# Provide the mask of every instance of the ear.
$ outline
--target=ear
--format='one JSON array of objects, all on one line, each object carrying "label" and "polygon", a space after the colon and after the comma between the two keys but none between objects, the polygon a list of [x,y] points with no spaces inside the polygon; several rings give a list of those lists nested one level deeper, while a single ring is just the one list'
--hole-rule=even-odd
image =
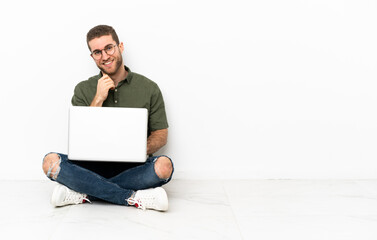
[{"label": "ear", "polygon": [[119,45],[118,45],[121,52],[122,54],[124,50],[124,47],[123,42],[120,42]]}]

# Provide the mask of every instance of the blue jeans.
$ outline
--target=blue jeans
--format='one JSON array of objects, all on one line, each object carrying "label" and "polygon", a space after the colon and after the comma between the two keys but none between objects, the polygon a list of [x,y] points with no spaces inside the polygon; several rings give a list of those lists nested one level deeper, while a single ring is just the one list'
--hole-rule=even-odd
[{"label": "blue jeans", "polygon": [[50,176],[50,174],[47,174],[48,178],[61,184],[77,192],[87,194],[89,200],[95,200],[99,199],[116,204],[123,205],[128,205],[126,200],[133,195],[134,191],[162,186],[170,181],[174,170],[174,166],[171,176],[167,179],[160,179],[155,172],[154,165],[156,161],[160,156],[149,157],[145,163],[139,166],[128,169],[113,177],[108,179],[94,172],[75,164],[74,161],[69,160],[67,155],[59,153],[57,153],[60,157],[60,164],[56,178]]}]

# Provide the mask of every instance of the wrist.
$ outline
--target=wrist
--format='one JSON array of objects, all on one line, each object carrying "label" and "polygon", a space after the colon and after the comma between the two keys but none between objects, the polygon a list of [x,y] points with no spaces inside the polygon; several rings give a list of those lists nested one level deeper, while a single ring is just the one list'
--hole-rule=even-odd
[{"label": "wrist", "polygon": [[92,106],[101,107],[104,101],[105,100],[103,100],[96,95],[93,100],[91,104],[89,105]]}]

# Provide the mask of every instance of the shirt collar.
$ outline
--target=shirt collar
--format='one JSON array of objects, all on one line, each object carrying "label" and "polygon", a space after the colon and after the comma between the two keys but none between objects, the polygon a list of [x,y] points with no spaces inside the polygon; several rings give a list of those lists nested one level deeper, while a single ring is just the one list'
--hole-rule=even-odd
[{"label": "shirt collar", "polygon": [[[119,82],[119,84],[124,82],[125,80],[127,83],[131,83],[130,82],[132,78],[132,76],[130,68],[128,68],[128,67],[124,65],[125,70],[128,72],[127,77],[123,80]],[[103,75],[101,70],[98,76],[99,76],[100,79]]]}]

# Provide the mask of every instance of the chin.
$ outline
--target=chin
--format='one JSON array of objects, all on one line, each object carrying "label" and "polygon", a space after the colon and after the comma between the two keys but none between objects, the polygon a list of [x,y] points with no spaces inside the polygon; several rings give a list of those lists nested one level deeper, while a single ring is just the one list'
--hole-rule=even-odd
[{"label": "chin", "polygon": [[101,67],[98,66],[100,70],[104,73],[108,75],[112,75],[116,73],[122,65],[122,63],[116,63],[115,66],[115,68],[110,70],[108,69],[106,70],[105,68]]},{"label": "chin", "polygon": [[112,72],[107,71],[102,68],[101,67],[101,71],[106,74],[108,75],[112,75],[116,72],[114,71],[110,71]]},{"label": "chin", "polygon": [[117,69],[111,70],[110,71],[105,69],[106,68],[100,67],[98,66],[99,69],[104,73],[108,75],[111,75],[115,73]]}]

